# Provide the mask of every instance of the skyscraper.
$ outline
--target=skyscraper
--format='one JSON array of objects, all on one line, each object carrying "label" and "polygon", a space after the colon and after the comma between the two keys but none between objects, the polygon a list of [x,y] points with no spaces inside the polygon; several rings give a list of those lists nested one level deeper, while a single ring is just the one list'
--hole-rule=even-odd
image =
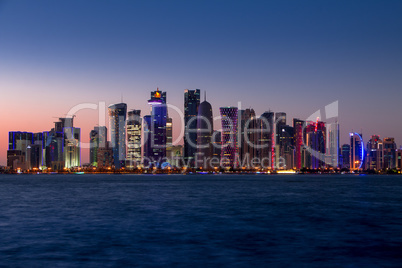
[{"label": "skyscraper", "polygon": [[63,149],[64,157],[64,167],[68,168],[77,167],[81,166],[81,156],[80,151],[81,147],[80,142],[80,128],[70,127],[65,127],[63,128],[64,138],[64,151]]},{"label": "skyscraper", "polygon": [[304,148],[304,134],[303,136],[304,131],[305,121],[298,119],[293,119],[294,135],[295,155],[295,168],[299,170],[304,167],[304,163],[302,160],[302,148]]},{"label": "skyscraper", "polygon": [[350,168],[350,156],[351,148],[349,144],[343,144],[342,147],[342,168]]},{"label": "skyscraper", "polygon": [[363,169],[364,159],[364,144],[363,140],[362,135],[355,132],[351,133],[350,134],[350,169],[353,170]]},{"label": "skyscraper", "polygon": [[207,169],[212,168],[209,164],[211,159],[213,156],[213,146],[212,142],[213,126],[213,116],[212,107],[210,103],[205,100],[199,105],[198,111],[197,122],[197,140],[196,167],[200,166]]},{"label": "skyscraper", "polygon": [[162,162],[166,161],[166,151],[167,135],[166,131],[167,119],[166,92],[162,92],[158,90],[151,92],[151,97],[148,101],[148,103],[151,107],[151,116],[144,116],[144,159],[144,164],[152,163],[157,166],[161,166]]},{"label": "skyscraper", "polygon": [[222,141],[221,160],[223,167],[229,168],[233,168],[237,167],[237,163],[236,159],[237,153],[237,138],[238,108],[236,107],[221,107],[220,109],[222,128]]},{"label": "skyscraper", "polygon": [[316,169],[324,167],[325,154],[326,150],[326,128],[325,123],[317,120],[317,122],[308,122],[306,128],[306,143],[307,149],[310,153],[310,163],[309,168]]},{"label": "skyscraper", "polygon": [[278,130],[280,131],[279,138],[279,143],[277,144],[277,148],[279,148],[277,155],[280,155],[278,156],[276,164],[277,168],[282,169],[290,169],[294,168],[294,161],[295,157],[294,156],[295,152],[294,145],[294,128],[290,126],[286,125],[282,125]]},{"label": "skyscraper", "polygon": [[127,129],[127,168],[131,169],[135,168],[141,164],[141,135],[142,123],[140,115],[142,110],[133,110],[128,112]]},{"label": "skyscraper", "polygon": [[241,167],[245,167],[250,168],[252,159],[257,155],[255,153],[257,148],[256,144],[257,140],[257,135],[258,129],[256,125],[257,120],[256,119],[255,111],[252,109],[247,109],[243,110],[239,110],[238,113],[238,146],[240,162],[239,164]]},{"label": "skyscraper", "polygon": [[113,153],[113,157],[114,167],[117,169],[123,168],[126,156],[126,124],[127,104],[123,103],[119,103],[115,104],[109,106],[108,108],[110,123],[111,138],[111,142]]},{"label": "skyscraper", "polygon": [[275,148],[275,154],[274,152],[276,166],[279,167],[279,158],[284,156],[281,153],[282,149],[280,143],[281,136],[284,134],[281,130],[286,124],[286,113],[282,112],[279,112],[275,113],[275,138],[273,148]]},{"label": "skyscraper", "polygon": [[213,147],[212,149],[213,153],[213,158],[216,163],[211,163],[211,167],[212,165],[215,169],[216,168],[220,167],[220,164],[222,152],[222,141],[221,143],[222,133],[219,131],[214,131],[211,138]]},{"label": "skyscraper", "polygon": [[327,151],[326,149],[327,164],[329,164],[336,169],[339,165],[339,152],[340,148],[339,139],[339,125],[338,121],[333,123],[327,124],[328,135],[327,140]]},{"label": "skyscraper", "polygon": [[395,169],[396,167],[396,144],[394,138],[384,138],[383,142],[384,152],[384,168],[387,169]]},{"label": "skyscraper", "polygon": [[383,167],[383,145],[382,141],[379,136],[373,134],[367,144],[367,164],[366,168],[372,170],[381,170]]},{"label": "skyscraper", "polygon": [[98,152],[99,148],[105,148],[107,144],[107,128],[104,126],[96,126],[90,133],[90,164],[95,167],[99,166],[98,165]]},{"label": "skyscraper", "polygon": [[177,151],[177,147],[175,151],[175,149],[172,143],[173,141],[173,119],[168,116],[167,115],[166,124],[166,157],[168,162],[172,165],[173,161],[173,158],[176,156],[174,155]]},{"label": "skyscraper", "polygon": [[275,140],[274,131],[275,133],[274,126],[274,112],[268,111],[262,114],[257,121],[257,123],[259,130],[257,134],[257,150],[256,154],[260,161],[262,168],[268,168],[275,169]]},{"label": "skyscraper", "polygon": [[198,108],[200,104],[200,89],[190,90],[186,89],[184,92],[184,121],[185,125],[184,140],[184,159],[186,163],[190,166],[194,166],[195,155],[197,151],[197,122]]}]

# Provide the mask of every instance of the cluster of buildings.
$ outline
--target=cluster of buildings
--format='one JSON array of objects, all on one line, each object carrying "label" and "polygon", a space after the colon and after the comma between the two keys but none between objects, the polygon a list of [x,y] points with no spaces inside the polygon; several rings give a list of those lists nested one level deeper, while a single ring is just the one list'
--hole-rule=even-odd
[{"label": "cluster of buildings", "polygon": [[59,122],[55,122],[55,127],[48,131],[40,132],[36,133],[15,131],[9,132],[9,142],[7,154],[7,166],[15,170],[33,170],[46,168],[54,170],[61,170],[81,166],[81,145],[80,147],[81,133],[80,128],[74,128],[73,123],[73,118],[59,118]]},{"label": "cluster of buildings", "polygon": [[[267,111],[258,117],[253,109],[238,109],[238,107],[221,107],[216,121],[210,104],[205,98],[201,103],[200,89],[184,90],[184,129],[183,146],[172,144],[173,119],[169,116],[167,106],[167,93],[157,90],[151,92],[149,102],[151,113],[142,117],[140,110],[127,110],[127,104],[123,103],[113,104],[108,107],[109,121],[109,132],[106,126],[96,126],[90,133],[90,166],[99,170],[108,169],[121,170],[158,168],[189,167],[207,170],[218,169],[275,170],[283,169],[303,170],[301,169],[344,168],[354,170],[377,170],[402,168],[401,160],[402,150],[398,150],[393,138],[386,138],[382,140],[378,136],[374,136],[365,144],[360,133],[350,133],[350,144],[339,145],[339,122],[308,121],[293,118],[292,125],[287,124],[286,113]],[[13,169],[31,170],[40,169],[63,170],[81,166],[80,129],[73,126],[73,118],[60,118],[51,131],[37,133],[25,132],[9,132],[9,148],[7,152],[7,165]]]}]

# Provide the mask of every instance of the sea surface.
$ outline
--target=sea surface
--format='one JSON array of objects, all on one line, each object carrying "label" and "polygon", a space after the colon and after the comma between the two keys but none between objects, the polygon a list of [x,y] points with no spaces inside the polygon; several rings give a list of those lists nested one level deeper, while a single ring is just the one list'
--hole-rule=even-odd
[{"label": "sea surface", "polygon": [[402,176],[316,175],[0,175],[0,267],[228,267],[402,267]]}]

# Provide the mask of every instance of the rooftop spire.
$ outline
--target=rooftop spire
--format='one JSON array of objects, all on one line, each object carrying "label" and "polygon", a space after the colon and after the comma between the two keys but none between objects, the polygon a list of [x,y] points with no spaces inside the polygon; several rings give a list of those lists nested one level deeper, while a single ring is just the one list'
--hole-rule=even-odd
[{"label": "rooftop spire", "polygon": [[206,101],[206,89],[204,92],[204,101]]}]

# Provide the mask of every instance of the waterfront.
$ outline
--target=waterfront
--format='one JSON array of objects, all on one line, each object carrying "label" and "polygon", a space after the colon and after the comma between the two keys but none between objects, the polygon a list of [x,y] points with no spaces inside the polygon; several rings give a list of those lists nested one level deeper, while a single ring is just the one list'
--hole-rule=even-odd
[{"label": "waterfront", "polygon": [[402,176],[337,175],[124,175],[0,175],[0,266],[16,267],[71,266],[99,267],[124,266],[235,266],[360,267],[398,267],[402,262],[402,180]]}]

